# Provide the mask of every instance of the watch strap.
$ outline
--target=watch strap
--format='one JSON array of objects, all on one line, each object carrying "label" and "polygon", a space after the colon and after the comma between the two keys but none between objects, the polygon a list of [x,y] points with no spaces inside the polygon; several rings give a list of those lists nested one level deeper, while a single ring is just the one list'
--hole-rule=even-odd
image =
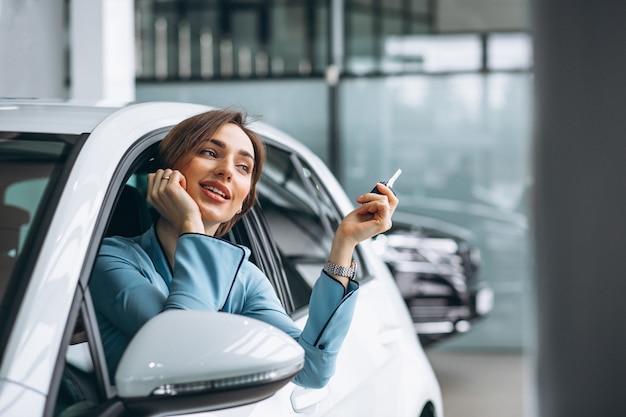
[{"label": "watch strap", "polygon": [[352,279],[355,277],[356,271],[356,262],[352,261],[350,267],[341,266],[328,261],[324,264],[323,271],[329,274],[345,277]]}]

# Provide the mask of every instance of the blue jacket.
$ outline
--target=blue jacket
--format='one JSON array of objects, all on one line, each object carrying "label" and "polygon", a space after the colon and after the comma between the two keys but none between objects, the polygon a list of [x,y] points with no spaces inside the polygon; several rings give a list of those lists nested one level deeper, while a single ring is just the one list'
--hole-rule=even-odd
[{"label": "blue jacket", "polygon": [[305,350],[305,365],[293,381],[300,385],[313,388],[324,386],[334,373],[336,358],[352,319],[359,284],[351,280],[347,292],[339,282],[322,272],[313,289],[310,300],[308,320],[302,332],[285,311],[268,279],[249,259],[249,249],[221,239],[199,234],[182,234],[177,243],[173,272],[152,226],[145,234],[132,238],[113,237],[104,239],[89,286],[97,315],[110,375],[113,376],[122,355],[133,335],[151,318],[168,309],[222,311],[256,318],[281,329],[296,339]]}]

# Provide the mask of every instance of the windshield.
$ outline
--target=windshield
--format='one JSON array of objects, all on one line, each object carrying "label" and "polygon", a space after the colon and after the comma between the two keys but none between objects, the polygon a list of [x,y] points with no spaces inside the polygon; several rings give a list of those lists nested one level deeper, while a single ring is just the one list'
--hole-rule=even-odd
[{"label": "windshield", "polygon": [[66,135],[20,134],[0,132],[0,298],[5,308],[4,295],[12,285],[11,278],[18,261],[29,249],[26,243],[33,240],[29,235],[32,225],[37,223],[43,207],[51,208],[46,202],[53,184],[58,176],[71,146],[76,140]]}]

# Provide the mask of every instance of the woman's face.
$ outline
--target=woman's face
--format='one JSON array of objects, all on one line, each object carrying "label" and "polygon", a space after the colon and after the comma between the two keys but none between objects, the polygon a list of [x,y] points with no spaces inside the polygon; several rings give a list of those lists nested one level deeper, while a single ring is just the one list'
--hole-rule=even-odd
[{"label": "woman's face", "polygon": [[210,138],[206,138],[187,164],[182,167],[178,168],[186,179],[186,188],[188,193],[195,201],[199,207],[207,233],[214,234],[220,224],[229,220],[242,209],[243,203],[250,191],[254,164],[254,149],[250,139],[241,128],[234,124],[228,123],[223,126]]}]

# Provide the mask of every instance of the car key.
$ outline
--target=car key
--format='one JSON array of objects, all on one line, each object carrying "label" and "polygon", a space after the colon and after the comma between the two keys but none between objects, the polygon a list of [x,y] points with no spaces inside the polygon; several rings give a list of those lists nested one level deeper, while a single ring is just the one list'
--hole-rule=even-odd
[{"label": "car key", "polygon": [[[390,179],[386,181],[379,182],[391,189],[395,196],[395,192],[392,188],[395,182],[402,172],[402,170],[398,169]],[[371,191],[372,193],[381,194],[378,190],[376,185]]]}]

